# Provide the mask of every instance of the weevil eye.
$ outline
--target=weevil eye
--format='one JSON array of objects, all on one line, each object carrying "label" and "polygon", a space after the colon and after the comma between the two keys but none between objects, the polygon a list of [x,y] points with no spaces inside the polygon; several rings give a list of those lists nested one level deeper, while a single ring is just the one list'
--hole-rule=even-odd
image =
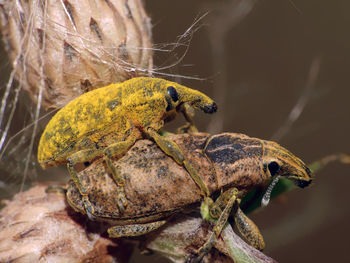
[{"label": "weevil eye", "polygon": [[280,166],[277,162],[273,161],[268,164],[268,168],[270,172],[271,176],[273,176],[277,173],[280,168]]},{"label": "weevil eye", "polygon": [[167,91],[173,101],[176,102],[178,101],[178,94],[176,90],[173,86],[169,86],[168,88],[167,86]]}]

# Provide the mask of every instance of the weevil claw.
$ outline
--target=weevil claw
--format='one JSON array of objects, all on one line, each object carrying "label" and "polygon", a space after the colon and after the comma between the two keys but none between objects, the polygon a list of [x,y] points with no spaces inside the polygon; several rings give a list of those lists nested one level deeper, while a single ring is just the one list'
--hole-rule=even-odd
[{"label": "weevil claw", "polygon": [[125,209],[127,205],[127,201],[125,197],[124,193],[119,193],[118,196],[118,207],[120,212],[123,213],[125,212]]},{"label": "weevil claw", "polygon": [[96,221],[96,217],[92,214],[94,214],[94,210],[90,202],[87,198],[87,196],[83,196],[83,203],[85,211],[89,219],[89,220],[94,221]]}]

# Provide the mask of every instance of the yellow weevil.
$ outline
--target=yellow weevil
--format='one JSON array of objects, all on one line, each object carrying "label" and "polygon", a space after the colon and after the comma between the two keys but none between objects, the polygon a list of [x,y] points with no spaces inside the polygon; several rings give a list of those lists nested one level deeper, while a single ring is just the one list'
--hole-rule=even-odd
[{"label": "yellow weevil", "polygon": [[38,150],[38,161],[43,168],[50,166],[66,163],[69,171],[82,197],[87,214],[92,217],[94,209],[89,200],[87,191],[81,183],[74,165],[89,162],[98,157],[103,156],[117,186],[117,201],[119,209],[122,213],[127,205],[124,188],[125,180],[118,172],[112,164],[112,157],[122,157],[134,143],[141,138],[148,137],[152,138],[161,149],[178,163],[184,166],[201,190],[202,196],[209,197],[209,190],[193,167],[185,158],[178,146],[172,141],[158,134],[158,130],[162,128],[164,123],[174,118],[177,113],[182,112],[191,125],[191,119],[184,106],[191,106],[201,110],[206,113],[214,113],[217,109],[217,105],[212,99],[200,92],[160,78],[141,77],[128,80],[122,83],[114,84],[88,92],[73,100],[55,114],[46,127],[40,139]]}]

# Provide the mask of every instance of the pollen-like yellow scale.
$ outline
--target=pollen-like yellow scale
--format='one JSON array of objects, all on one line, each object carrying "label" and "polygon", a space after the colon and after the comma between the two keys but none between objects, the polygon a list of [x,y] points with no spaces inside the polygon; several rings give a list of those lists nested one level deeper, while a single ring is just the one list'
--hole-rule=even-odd
[{"label": "pollen-like yellow scale", "polygon": [[151,137],[163,151],[188,170],[191,176],[200,188],[204,196],[209,196],[209,191],[189,162],[185,160],[184,155],[175,143],[166,138],[162,137],[157,133],[166,121],[173,119],[177,113],[182,112],[187,120],[191,119],[184,106],[188,105],[208,113],[216,112],[217,107],[215,102],[203,93],[186,87],[177,83],[158,78],[140,77],[131,79],[122,83],[114,84],[88,92],[73,100],[60,110],[56,114],[47,125],[41,137],[38,150],[38,161],[43,168],[67,162],[68,169],[82,196],[88,214],[93,209],[88,199],[86,191],[81,183],[74,167],[76,163],[89,162],[100,156],[104,156],[108,167],[112,174],[114,179],[118,186],[119,207],[122,212],[127,203],[123,188],[124,180],[112,165],[111,158],[116,156],[120,157],[138,140],[144,137]]}]

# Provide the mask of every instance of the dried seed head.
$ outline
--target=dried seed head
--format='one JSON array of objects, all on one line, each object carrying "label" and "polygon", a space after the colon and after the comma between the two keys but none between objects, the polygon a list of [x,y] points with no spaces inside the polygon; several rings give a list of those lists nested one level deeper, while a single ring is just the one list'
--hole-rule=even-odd
[{"label": "dried seed head", "polygon": [[17,1],[0,1],[1,28],[3,36],[18,82],[36,99],[40,85],[44,86],[43,95],[43,107],[61,107],[74,98],[89,90],[142,75],[149,75],[149,71],[152,69],[151,32],[150,20],[146,14],[141,0],[129,0],[121,1],[117,0],[95,1],[82,0],[42,1],[37,0],[29,1],[21,0]]},{"label": "dried seed head", "polygon": [[[0,211],[0,262],[105,262],[125,262],[125,258],[129,257],[132,251],[130,245],[103,237],[99,233],[99,227],[88,226],[88,222],[83,218],[66,208],[65,195],[53,192],[49,194],[45,192],[46,187],[42,185],[33,187],[27,191],[19,193]],[[88,232],[88,227],[92,227],[93,232]]]}]

